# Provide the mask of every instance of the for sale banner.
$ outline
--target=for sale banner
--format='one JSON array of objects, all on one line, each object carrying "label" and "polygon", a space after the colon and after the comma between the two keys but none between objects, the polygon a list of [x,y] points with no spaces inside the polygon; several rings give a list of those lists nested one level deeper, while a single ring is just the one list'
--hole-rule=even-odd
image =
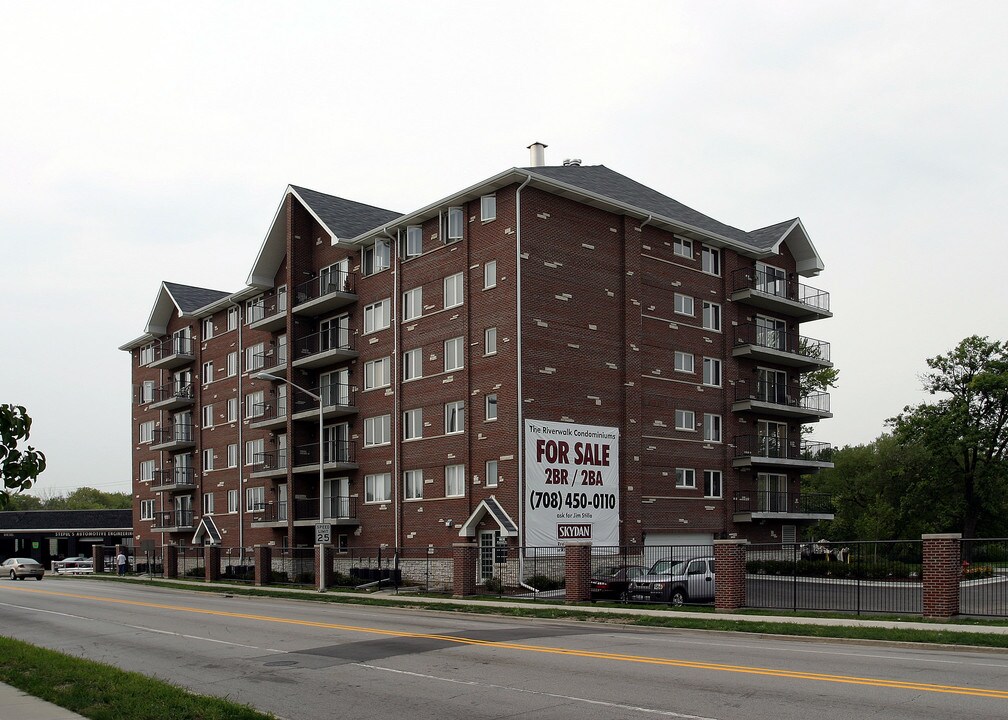
[{"label": "for sale banner", "polygon": [[615,546],[619,544],[619,428],[533,420],[525,420],[525,542],[528,547],[554,547],[570,541],[589,541],[596,546]]}]

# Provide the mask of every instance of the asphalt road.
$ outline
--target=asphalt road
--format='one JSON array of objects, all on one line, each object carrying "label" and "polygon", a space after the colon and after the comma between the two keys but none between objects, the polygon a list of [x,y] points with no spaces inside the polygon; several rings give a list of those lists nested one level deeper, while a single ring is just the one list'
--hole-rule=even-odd
[{"label": "asphalt road", "polygon": [[229,697],[289,719],[372,718],[569,718],[573,720],[665,717],[728,720],[866,718],[1003,718],[1008,716],[1008,654],[766,638],[754,636],[489,617],[443,612],[321,604],[290,600],[231,597],[80,579],[0,582],[0,620],[4,634],[165,679],[198,692]]}]

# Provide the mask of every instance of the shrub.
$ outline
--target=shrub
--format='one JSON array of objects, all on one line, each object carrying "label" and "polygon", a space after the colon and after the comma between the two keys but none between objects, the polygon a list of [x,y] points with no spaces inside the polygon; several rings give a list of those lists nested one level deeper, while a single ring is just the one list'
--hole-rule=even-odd
[{"label": "shrub", "polygon": [[891,580],[916,579],[920,577],[920,564],[895,561],[879,563],[844,563],[836,561],[826,562],[815,560],[782,561],[777,560],[753,560],[746,563],[747,573],[805,577],[825,577],[841,579]]},{"label": "shrub", "polygon": [[487,593],[501,593],[503,590],[503,583],[500,578],[492,577],[485,580],[484,586]]},{"label": "shrub", "polygon": [[543,575],[530,576],[525,583],[538,591],[546,591],[557,590],[565,587],[565,578],[556,579]]},{"label": "shrub", "polygon": [[205,568],[202,566],[193,566],[195,567],[188,568],[184,574],[188,577],[205,577]]},{"label": "shrub", "polygon": [[994,573],[993,567],[986,565],[964,565],[962,579],[969,580],[987,578],[993,577]]}]

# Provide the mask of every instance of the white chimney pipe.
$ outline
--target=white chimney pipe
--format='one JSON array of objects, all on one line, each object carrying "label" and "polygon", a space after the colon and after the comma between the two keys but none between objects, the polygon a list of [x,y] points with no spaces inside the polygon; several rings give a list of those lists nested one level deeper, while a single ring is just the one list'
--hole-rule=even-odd
[{"label": "white chimney pipe", "polygon": [[540,167],[545,166],[545,149],[548,145],[537,141],[527,147],[530,151],[530,167]]}]

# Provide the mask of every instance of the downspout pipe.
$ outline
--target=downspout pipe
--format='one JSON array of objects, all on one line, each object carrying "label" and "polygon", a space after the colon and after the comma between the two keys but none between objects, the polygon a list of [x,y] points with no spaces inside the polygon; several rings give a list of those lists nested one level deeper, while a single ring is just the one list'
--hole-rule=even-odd
[{"label": "downspout pipe", "polygon": [[[400,262],[400,249],[399,245],[400,233],[397,228],[395,239],[389,232],[386,224],[379,233],[389,240],[390,268],[393,272],[393,286],[392,309],[395,319],[393,335],[393,358],[397,358],[398,366],[392,369],[396,380],[393,398],[394,408],[394,420],[392,424],[397,438],[393,443],[394,450],[393,467],[393,480],[394,498],[393,502],[394,516],[394,546],[397,559],[400,546],[401,521],[400,517],[402,505],[401,500],[400,474],[401,451],[400,442],[402,437],[401,432],[400,394],[401,390],[401,369],[402,363],[398,362],[401,326],[401,317],[400,282],[399,275],[401,267]],[[391,256],[394,251],[394,261]]]}]

